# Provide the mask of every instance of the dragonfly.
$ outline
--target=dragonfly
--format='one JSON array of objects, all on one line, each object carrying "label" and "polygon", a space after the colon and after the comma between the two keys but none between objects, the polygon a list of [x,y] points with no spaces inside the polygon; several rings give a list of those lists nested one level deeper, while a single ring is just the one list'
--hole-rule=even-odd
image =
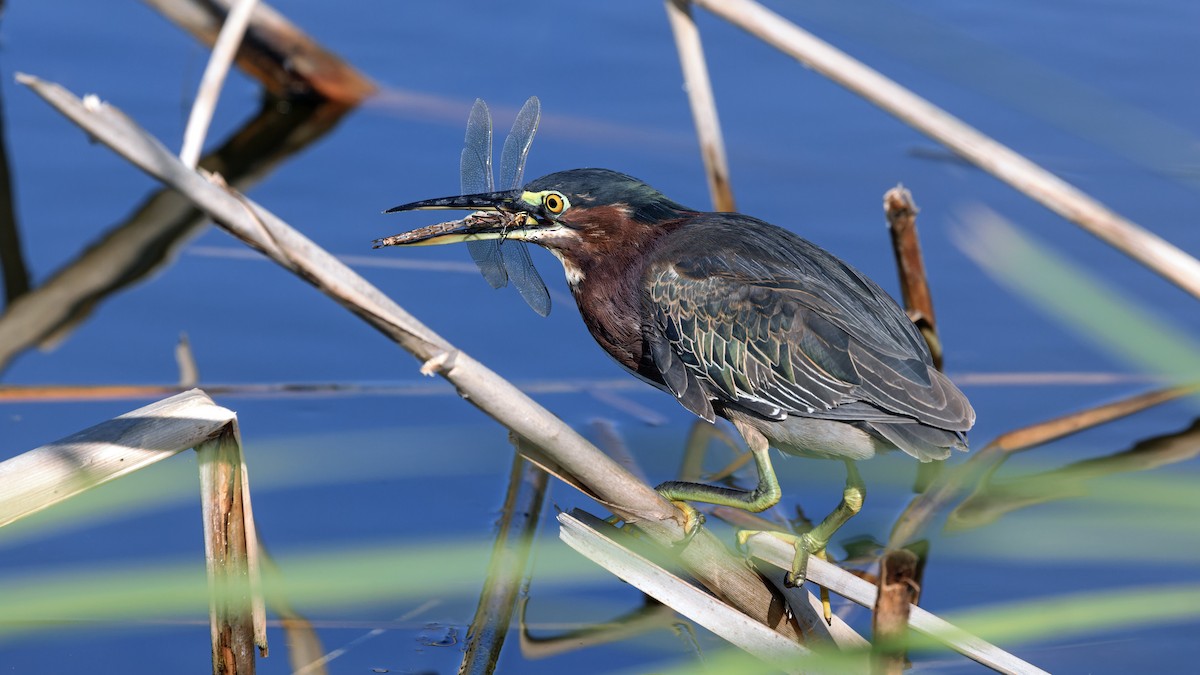
[{"label": "dragonfly", "polygon": [[[527,304],[539,315],[548,316],[552,304],[546,285],[535,267],[525,243],[492,239],[466,242],[470,253],[485,280],[495,289],[502,288],[511,281]],[[476,99],[469,116],[460,161],[460,188],[463,195],[495,192],[492,167],[493,126],[489,109],[484,99]],[[520,110],[506,139],[501,153],[499,174],[501,191],[522,187],[525,163],[540,120],[540,100],[535,96],[529,98]]]}]

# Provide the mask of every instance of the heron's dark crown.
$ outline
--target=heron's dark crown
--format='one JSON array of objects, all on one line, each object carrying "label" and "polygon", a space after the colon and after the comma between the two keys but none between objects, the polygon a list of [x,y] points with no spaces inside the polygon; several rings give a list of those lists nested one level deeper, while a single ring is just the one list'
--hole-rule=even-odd
[{"label": "heron's dark crown", "polygon": [[646,223],[655,223],[671,219],[692,210],[670,199],[657,190],[636,178],[616,171],[598,168],[582,168],[558,172],[538,178],[527,185],[526,190],[536,192],[547,190],[555,190],[567,196],[576,205],[588,208],[609,205],[628,205],[631,219]]}]

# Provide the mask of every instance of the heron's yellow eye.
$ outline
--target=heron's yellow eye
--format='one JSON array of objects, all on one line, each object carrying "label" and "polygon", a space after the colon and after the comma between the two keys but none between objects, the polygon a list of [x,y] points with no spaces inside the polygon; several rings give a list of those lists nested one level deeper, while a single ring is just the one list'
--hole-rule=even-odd
[{"label": "heron's yellow eye", "polygon": [[543,200],[543,207],[550,213],[556,215],[562,213],[566,205],[566,201],[564,197],[557,193],[548,193]]}]

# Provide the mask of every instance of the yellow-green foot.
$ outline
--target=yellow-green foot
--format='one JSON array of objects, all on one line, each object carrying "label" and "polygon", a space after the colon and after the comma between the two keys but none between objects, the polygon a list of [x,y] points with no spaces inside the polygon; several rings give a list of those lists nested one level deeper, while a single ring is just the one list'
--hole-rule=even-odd
[{"label": "yellow-green foot", "polygon": [[[794,588],[802,586],[805,582],[809,556],[814,555],[827,561],[826,547],[827,541],[819,542],[810,533],[796,534],[774,531],[740,530],[735,537],[739,546],[744,552],[750,537],[761,532],[777,538],[792,545],[795,551],[790,569],[785,575],[784,582],[787,587]],[[822,605],[823,616],[828,625],[832,623],[832,615],[828,592],[824,587],[820,587],[820,597]]]},{"label": "yellow-green foot", "polygon": [[[682,526],[684,530],[684,537],[672,545],[678,549],[686,546],[694,537],[705,521],[704,515],[686,502],[674,500],[672,502],[682,513]],[[619,516],[614,514],[604,520],[605,522],[616,527],[622,527],[628,523]]]},{"label": "yellow-green foot", "polygon": [[775,537],[792,545],[795,551],[791,567],[785,577],[785,584],[789,587],[797,587],[802,585],[805,581],[809,555],[816,555],[825,560],[825,549],[828,542],[819,542],[812,537],[810,533],[794,534],[776,531],[740,530],[736,536],[738,546],[744,551],[750,537],[761,532]]}]

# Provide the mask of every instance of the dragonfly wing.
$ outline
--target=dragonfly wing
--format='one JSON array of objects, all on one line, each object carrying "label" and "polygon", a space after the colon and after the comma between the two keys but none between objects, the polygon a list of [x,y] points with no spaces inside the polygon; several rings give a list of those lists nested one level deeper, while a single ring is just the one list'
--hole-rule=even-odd
[{"label": "dragonfly wing", "polygon": [[[525,163],[540,120],[540,100],[536,97],[530,97],[519,112],[503,147],[500,164],[500,183],[503,189],[514,189],[522,186]],[[511,279],[523,298],[532,309],[541,316],[548,316],[550,309],[550,297],[544,282],[533,263],[525,245],[517,242],[509,242],[501,248],[506,269]]]},{"label": "dragonfly wing", "polygon": [[[482,99],[476,99],[469,116],[460,163],[460,188],[463,195],[484,193],[494,191],[492,160],[493,127],[488,106]],[[467,248],[485,280],[495,289],[507,285],[508,277],[498,243],[494,240],[481,241],[467,241]]]},{"label": "dragonfly wing", "polygon": [[509,242],[501,248],[505,264],[512,282],[528,305],[539,315],[546,316],[550,313],[551,301],[547,288],[531,259],[528,249],[524,243],[515,242]]},{"label": "dragonfly wing", "polygon": [[492,147],[493,137],[491,116],[486,102],[481,99],[476,99],[469,116],[460,164],[460,180],[461,194],[467,195],[493,192],[492,167]]},{"label": "dragonfly wing", "polygon": [[504,190],[514,189],[522,186],[524,166],[540,120],[540,100],[535,96],[529,98],[517,115],[511,130],[505,141],[501,156],[500,169],[500,184]]}]

